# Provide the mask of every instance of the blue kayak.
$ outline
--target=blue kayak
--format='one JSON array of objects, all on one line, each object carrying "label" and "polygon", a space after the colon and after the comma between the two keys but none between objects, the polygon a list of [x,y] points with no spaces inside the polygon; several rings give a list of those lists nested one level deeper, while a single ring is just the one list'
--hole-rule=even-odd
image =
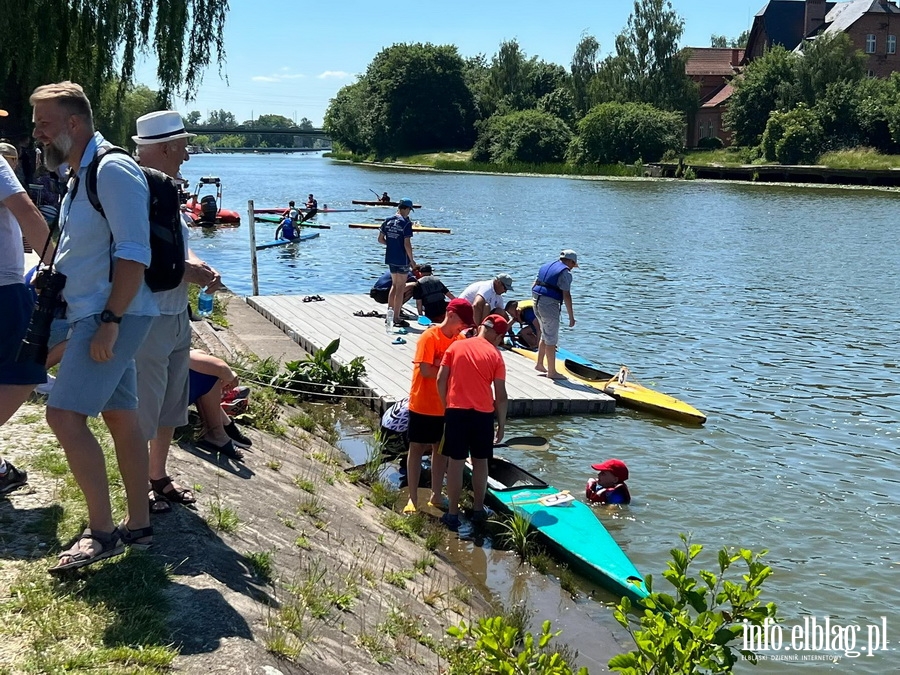
[{"label": "blue kayak", "polygon": [[287,239],[281,238],[260,244],[256,246],[256,250],[258,250],[290,244],[305,241],[316,238],[320,236],[320,232],[307,232],[294,239]]},{"label": "blue kayak", "polygon": [[[495,457],[489,460],[487,495],[486,499],[499,511],[510,513],[517,511],[529,517],[531,526],[550,544],[557,554],[583,575],[619,596],[626,595],[631,599],[638,601],[648,596],[643,577],[609,533],[590,507],[575,498],[557,506],[542,504],[539,500],[551,495],[560,496],[560,491],[505,459]],[[467,460],[466,469],[471,473],[471,466]]]}]

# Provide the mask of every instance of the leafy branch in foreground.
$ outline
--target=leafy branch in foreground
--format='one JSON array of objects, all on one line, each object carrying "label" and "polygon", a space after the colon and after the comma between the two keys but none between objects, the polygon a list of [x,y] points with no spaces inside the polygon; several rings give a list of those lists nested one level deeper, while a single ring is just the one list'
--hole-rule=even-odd
[{"label": "leafy branch in foreground", "polygon": [[[550,620],[543,621],[541,634],[536,637],[507,622],[504,617],[497,616],[490,618],[484,618],[471,625],[464,621],[448,629],[448,633],[462,642],[467,648],[456,653],[458,658],[451,657],[450,674],[463,673],[469,675],[486,673],[508,675],[588,675],[588,670],[584,667],[575,672],[560,651],[551,647],[550,642],[561,633],[552,633]],[[465,644],[468,639],[474,639],[474,644]]]},{"label": "leafy branch in foreground", "polygon": [[[686,535],[680,534],[684,549],[671,549],[672,558],[663,576],[675,588],[675,595],[652,591],[652,577],[646,577],[647,588],[651,591],[650,597],[641,601],[646,609],[638,620],[630,613],[632,606],[630,600],[624,596],[614,611],[615,619],[629,631],[637,649],[614,657],[607,663],[610,669],[626,675],[688,675],[706,673],[731,673],[740,656],[755,665],[758,659],[754,651],[740,648],[732,643],[742,637],[747,626],[762,626],[765,620],[777,621],[775,603],[762,604],[759,598],[762,584],[772,573],[772,569],[760,561],[767,551],[756,553],[743,548],[733,555],[724,548],[718,552],[718,574],[705,570],[698,571],[699,580],[689,574],[690,567],[702,550],[702,545],[692,544]],[[743,562],[747,569],[741,576],[742,582],[738,583],[725,578],[732,564]]]}]

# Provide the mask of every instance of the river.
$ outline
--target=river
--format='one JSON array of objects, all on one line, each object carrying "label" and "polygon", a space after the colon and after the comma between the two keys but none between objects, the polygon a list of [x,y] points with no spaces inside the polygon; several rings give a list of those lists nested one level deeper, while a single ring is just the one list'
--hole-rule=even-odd
[{"label": "river", "polygon": [[[623,409],[609,416],[513,420],[507,435],[542,434],[552,439],[550,451],[510,457],[558,487],[580,492],[596,461],[615,456],[628,462],[633,503],[625,511],[599,516],[639,569],[665,587],[661,574],[681,531],[706,547],[700,566],[715,570],[715,550],[723,546],[766,550],[775,574],[765,583],[763,599],[777,601],[787,634],[807,616],[864,627],[886,618],[889,646],[900,638],[895,580],[900,562],[900,516],[897,426],[900,410],[896,322],[900,312],[900,276],[896,274],[898,194],[884,191],[699,182],[583,180],[565,178],[447,174],[341,164],[311,155],[200,155],[182,167],[192,184],[203,174],[223,178],[225,207],[242,212],[242,227],[192,235],[192,247],[219,269],[234,292],[250,293],[247,199],[260,207],[282,205],[313,192],[322,206],[350,208],[350,199],[370,199],[383,190],[425,205],[413,216],[427,225],[452,227],[453,235],[417,235],[413,239],[416,260],[430,263],[452,291],[502,271],[512,275],[518,298],[526,298],[537,267],[566,247],[578,251],[580,266],[574,275],[575,329],[562,329],[560,345],[612,369],[626,363],[638,381],[690,402],[709,416],[704,428],[687,427]],[[316,220],[334,227],[305,245],[259,252],[260,294],[366,293],[384,266],[375,231],[348,229],[348,222],[374,222],[392,211],[379,209],[364,213],[327,214]],[[870,658],[804,664],[823,672],[888,673],[895,658],[882,653]],[[785,672],[803,664],[763,662],[753,672]],[[268,225],[257,237],[268,240]]]}]

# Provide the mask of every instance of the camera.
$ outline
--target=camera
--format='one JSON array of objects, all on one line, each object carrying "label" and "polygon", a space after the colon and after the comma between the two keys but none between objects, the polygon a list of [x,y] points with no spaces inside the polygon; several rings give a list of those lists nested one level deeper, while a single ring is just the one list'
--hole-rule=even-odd
[{"label": "camera", "polygon": [[26,332],[16,357],[18,363],[32,362],[44,365],[47,358],[51,325],[54,318],[62,318],[65,313],[66,304],[61,295],[67,279],[65,274],[43,270],[37,274],[34,284],[38,292],[38,299],[33,312]]}]

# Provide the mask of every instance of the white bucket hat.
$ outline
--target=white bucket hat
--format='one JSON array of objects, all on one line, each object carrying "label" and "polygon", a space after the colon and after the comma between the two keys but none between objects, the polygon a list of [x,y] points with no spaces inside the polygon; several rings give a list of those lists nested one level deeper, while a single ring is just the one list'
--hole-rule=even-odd
[{"label": "white bucket hat", "polygon": [[189,138],[196,135],[186,131],[180,114],[175,111],[157,111],[138,117],[136,125],[137,135],[131,137],[137,145],[154,144],[184,138]]}]

